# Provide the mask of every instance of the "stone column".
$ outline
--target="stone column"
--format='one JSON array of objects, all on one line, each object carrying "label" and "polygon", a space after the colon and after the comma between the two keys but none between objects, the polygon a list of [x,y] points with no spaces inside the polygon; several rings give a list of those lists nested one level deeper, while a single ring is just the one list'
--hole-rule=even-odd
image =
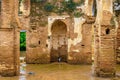
[{"label": "stone column", "polygon": [[112,0],[104,1],[106,0],[100,0],[102,1],[97,1],[97,4],[98,10],[95,26],[94,28],[95,32],[94,30],[95,34],[94,32],[95,36],[94,35],[95,39],[94,37],[95,49],[95,53],[94,51],[95,55],[94,70],[95,75],[100,76],[106,76],[104,77],[110,76],[114,76],[115,74],[115,26],[111,25],[111,23],[110,22],[113,16],[112,7]]},{"label": "stone column", "polygon": [[116,52],[117,56],[116,54],[117,59],[117,63],[119,63],[120,65],[120,13],[118,16],[118,22],[117,20],[118,24],[117,34],[117,38],[115,39],[117,39]]},{"label": "stone column", "polygon": [[85,14],[89,16],[92,16],[92,10],[93,4],[93,0],[85,0]]},{"label": "stone column", "polygon": [[2,0],[2,23],[0,29],[0,75],[5,76],[14,76],[19,74],[19,35],[17,27],[18,26],[17,19],[16,15],[18,10],[16,9],[18,9],[17,6],[18,6],[16,2],[18,0]]}]

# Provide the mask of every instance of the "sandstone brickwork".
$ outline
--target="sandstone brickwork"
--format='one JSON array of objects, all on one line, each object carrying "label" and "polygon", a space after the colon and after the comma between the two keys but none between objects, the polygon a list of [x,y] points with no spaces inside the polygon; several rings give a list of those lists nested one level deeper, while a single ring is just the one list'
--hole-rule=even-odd
[{"label": "sandstone brickwork", "polygon": [[[83,18],[78,18],[80,19],[75,19],[78,20],[78,24],[77,21],[75,21],[74,25],[75,24],[73,28],[74,29],[73,33],[78,35],[75,37],[76,36],[72,34],[69,35],[74,36],[73,39],[71,36],[71,40],[69,42],[70,46],[71,44],[68,58],[68,62],[74,64],[91,64],[92,62],[92,45],[91,47],[92,41],[91,42],[92,34],[92,24],[94,21],[94,19],[92,23],[88,23],[90,22],[86,19],[84,20],[81,19]],[[71,30],[72,32],[72,29]]]},{"label": "sandstone brickwork", "polygon": [[[111,24],[111,20],[113,17],[113,9],[112,4],[113,0],[85,0],[85,11],[83,16],[79,17],[71,17],[70,15],[66,14],[60,15],[51,13],[47,13],[43,11],[41,7],[42,5],[39,3],[30,2],[30,0],[25,0],[23,3],[23,14],[20,16],[18,16],[18,0],[2,0],[1,12],[0,19],[0,69],[0,75],[7,76],[14,76],[19,74],[19,38],[20,30],[26,30],[26,44],[26,63],[32,64],[34,63],[38,64],[39,63],[44,63],[57,62],[59,57],[61,62],[66,62],[72,64],[92,64],[92,54],[94,54],[94,74],[98,76],[114,76],[116,71],[115,68],[116,55],[115,54],[117,49],[117,57],[119,54],[119,28],[118,26],[117,39],[117,47],[116,44],[115,40],[116,34],[116,26]],[[92,10],[94,2],[96,2],[97,13],[97,17],[93,17],[93,13]],[[94,39],[94,53],[92,53],[92,44]],[[76,3],[80,0],[75,0]],[[92,32],[93,28],[95,30]]]},{"label": "sandstone brickwork", "polygon": [[[95,50],[94,71],[97,76],[114,76],[115,74],[115,60],[116,62],[115,53],[115,34],[116,36],[115,31],[116,27],[112,25],[111,24],[110,22],[113,15],[112,8],[112,0],[109,0],[109,3],[108,3],[104,0],[99,1],[97,1],[97,5],[99,9],[98,10],[96,21],[94,28],[95,32],[94,30],[95,33],[94,34]],[[100,2],[102,5],[103,6],[100,6]],[[101,1],[103,1],[104,3],[101,3]]]},{"label": "sandstone brickwork", "polygon": [[[17,20],[18,20],[16,16],[16,19],[15,17],[17,13],[16,10],[17,12],[17,6],[14,5],[17,5],[17,2],[16,0],[2,0],[2,4],[1,9],[2,7],[1,13],[2,18],[1,16],[1,18],[2,22],[1,20],[0,33],[0,74],[3,76],[14,76],[19,74],[19,30],[17,28],[19,24]],[[16,4],[14,4],[15,2]]]},{"label": "sandstone brickwork", "polygon": [[117,32],[117,36],[116,41],[117,39],[116,45],[117,43],[116,48],[116,52],[117,56],[116,54],[117,59],[117,63],[120,63],[120,15],[119,13],[118,20],[118,27]]}]

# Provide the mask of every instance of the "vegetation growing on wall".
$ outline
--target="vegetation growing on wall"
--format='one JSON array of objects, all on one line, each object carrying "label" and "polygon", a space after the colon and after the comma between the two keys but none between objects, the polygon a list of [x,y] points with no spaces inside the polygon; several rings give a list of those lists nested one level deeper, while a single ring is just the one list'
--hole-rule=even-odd
[{"label": "vegetation growing on wall", "polygon": [[46,3],[46,5],[44,7],[45,11],[50,12],[52,12],[54,7],[52,4],[48,3]]},{"label": "vegetation growing on wall", "polygon": [[84,13],[77,11],[74,12],[74,17],[76,17],[76,18],[80,17],[84,15]]},{"label": "vegetation growing on wall", "polygon": [[31,2],[38,3],[43,3],[47,1],[48,0],[31,0]]},{"label": "vegetation growing on wall", "polygon": [[76,10],[78,9],[76,7],[81,5],[85,3],[83,2],[86,0],[80,0],[80,2],[76,3],[72,0],[67,0],[69,1],[65,0],[61,1],[54,0],[51,2],[47,2],[47,0],[31,0],[32,3],[37,3],[42,5],[38,5],[41,6],[41,10],[45,11],[47,14],[47,11],[49,16],[49,12],[52,12],[58,14],[66,13],[70,15],[74,13],[75,9]]},{"label": "vegetation growing on wall", "polygon": [[48,16],[56,14],[58,15],[62,15],[66,14],[65,15],[67,14],[71,16],[72,17],[80,17],[84,14],[78,10],[77,7],[77,6],[81,6],[79,5],[84,4],[84,0],[81,0],[81,1],[77,3],[72,0],[67,0],[69,1],[65,0],[61,1],[55,0],[51,0],[53,1],[49,2],[46,0],[31,0],[31,14],[29,15],[33,16],[31,18],[31,23],[30,21],[32,29],[34,27],[35,30],[36,26],[37,25],[38,25],[37,27],[42,27],[46,26],[48,20]]},{"label": "vegetation growing on wall", "polygon": [[[69,1],[64,0],[60,2],[59,2],[55,0],[54,1],[53,3],[47,3],[44,7],[45,11],[48,12],[52,11],[58,14],[66,13],[70,15],[73,15],[74,11],[78,10],[77,9],[76,7],[81,5],[84,4],[84,0],[79,1],[81,2],[76,3],[72,0],[67,0]],[[80,13],[80,12],[79,11],[79,13]]]}]

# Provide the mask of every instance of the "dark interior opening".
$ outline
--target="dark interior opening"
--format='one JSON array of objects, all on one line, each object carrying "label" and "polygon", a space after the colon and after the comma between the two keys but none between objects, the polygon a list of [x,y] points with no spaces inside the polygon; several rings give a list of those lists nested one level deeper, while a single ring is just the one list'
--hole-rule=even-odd
[{"label": "dark interior opening", "polygon": [[38,41],[38,42],[40,46],[40,41]]},{"label": "dark interior opening", "polygon": [[92,12],[94,17],[96,17],[97,13],[97,4],[96,0],[93,1],[93,5]]},{"label": "dark interior opening", "polygon": [[81,46],[86,46],[82,44]]},{"label": "dark interior opening", "polygon": [[110,34],[110,29],[108,27],[106,30],[106,34]]},{"label": "dark interior opening", "polygon": [[46,44],[46,47],[48,47],[48,44]]}]

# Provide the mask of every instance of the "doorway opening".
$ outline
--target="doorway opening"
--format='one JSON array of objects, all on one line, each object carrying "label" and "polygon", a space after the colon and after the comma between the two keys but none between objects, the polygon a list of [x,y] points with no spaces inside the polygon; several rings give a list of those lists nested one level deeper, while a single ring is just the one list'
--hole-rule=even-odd
[{"label": "doorway opening", "polygon": [[52,35],[51,38],[52,36],[51,44],[51,48],[52,46],[50,54],[51,62],[67,62],[68,53],[67,52],[67,47],[68,43],[67,38],[67,28],[66,24],[62,21],[61,20],[57,20],[52,24],[51,33],[52,31]]},{"label": "doorway opening", "polygon": [[[26,73],[26,60],[25,62],[26,54],[26,30],[21,30],[20,33],[20,73],[21,75],[25,75]],[[21,77],[21,76],[20,75],[20,77]]]},{"label": "doorway opening", "polygon": [[26,30],[21,30],[20,33],[20,57],[25,57],[26,49]]}]

